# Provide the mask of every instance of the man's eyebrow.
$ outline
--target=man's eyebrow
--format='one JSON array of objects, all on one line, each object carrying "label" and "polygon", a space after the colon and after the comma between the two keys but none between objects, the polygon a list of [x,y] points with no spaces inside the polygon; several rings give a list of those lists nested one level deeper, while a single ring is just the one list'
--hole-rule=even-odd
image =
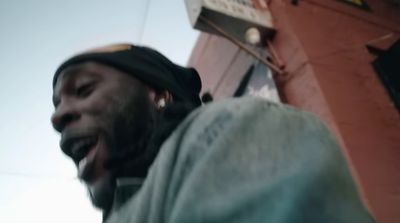
[{"label": "man's eyebrow", "polygon": [[76,76],[83,73],[84,67],[81,66],[83,65],[73,65],[70,67],[65,69],[60,75],[62,80],[63,80],[75,77]]},{"label": "man's eyebrow", "polygon": [[62,73],[62,80],[67,79],[72,79],[78,78],[81,76],[88,76],[99,75],[98,71],[95,70],[91,68],[92,67],[87,65],[87,64],[80,64],[76,65],[72,65],[71,67],[65,69]]}]

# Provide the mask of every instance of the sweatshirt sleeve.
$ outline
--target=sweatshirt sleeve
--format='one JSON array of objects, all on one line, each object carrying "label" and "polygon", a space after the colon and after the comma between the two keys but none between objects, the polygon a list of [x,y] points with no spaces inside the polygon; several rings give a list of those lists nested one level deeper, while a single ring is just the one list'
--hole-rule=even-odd
[{"label": "sweatshirt sleeve", "polygon": [[163,152],[174,161],[169,160],[168,178],[164,176],[164,181],[168,181],[164,194],[162,210],[164,222],[176,223],[217,222],[215,223],[233,222],[304,223],[342,223],[359,222],[366,223],[375,222],[362,203],[347,164],[337,143],[327,128],[316,118],[312,115],[287,106],[271,103],[261,99],[248,98],[239,100],[227,100],[201,109],[192,114],[164,145],[169,148]]}]

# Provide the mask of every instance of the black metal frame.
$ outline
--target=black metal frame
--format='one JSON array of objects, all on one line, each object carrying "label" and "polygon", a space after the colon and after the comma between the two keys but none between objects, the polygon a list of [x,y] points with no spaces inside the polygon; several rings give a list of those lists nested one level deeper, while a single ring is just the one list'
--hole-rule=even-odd
[{"label": "black metal frame", "polygon": [[388,50],[380,54],[380,56],[372,63],[380,78],[386,88],[394,103],[398,110],[400,111],[400,40],[396,41]]},{"label": "black metal frame", "polygon": [[362,0],[362,5],[357,4],[347,0],[336,0],[353,6],[354,6],[358,8],[363,9],[367,11],[370,11],[371,13],[372,10],[368,4],[365,0]]}]

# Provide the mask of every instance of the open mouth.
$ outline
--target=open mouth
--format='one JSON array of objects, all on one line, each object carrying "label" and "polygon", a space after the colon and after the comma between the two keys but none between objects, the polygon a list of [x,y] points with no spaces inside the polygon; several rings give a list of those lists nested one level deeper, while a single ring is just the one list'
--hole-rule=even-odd
[{"label": "open mouth", "polygon": [[64,138],[61,142],[61,148],[67,155],[71,157],[77,166],[78,172],[78,177],[84,181],[89,182],[94,177],[92,173],[94,168],[95,160],[99,141],[97,136],[81,136],[77,137],[68,137]]}]

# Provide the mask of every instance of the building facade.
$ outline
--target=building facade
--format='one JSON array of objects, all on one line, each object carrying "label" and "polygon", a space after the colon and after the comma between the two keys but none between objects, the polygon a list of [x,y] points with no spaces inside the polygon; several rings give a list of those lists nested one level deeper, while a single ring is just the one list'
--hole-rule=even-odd
[{"label": "building facade", "polygon": [[[382,78],[373,63],[383,52],[391,47],[400,38],[400,7],[397,0],[291,0],[272,0],[265,1],[271,14],[276,32],[275,36],[269,40],[269,47],[259,49],[261,55],[267,51],[274,55],[273,62],[284,69],[285,73],[273,75],[281,101],[314,113],[327,123],[336,135],[349,161],[354,175],[359,183],[364,200],[378,221],[384,223],[400,223],[400,114],[394,97],[390,94],[388,86],[383,83]],[[227,39],[212,34],[202,33],[199,37],[188,64],[198,69],[203,81],[203,92],[210,92],[216,100],[235,95],[251,65],[256,64],[256,60]],[[392,89],[400,91],[400,86],[394,84]],[[400,57],[396,59],[400,63]]]}]

